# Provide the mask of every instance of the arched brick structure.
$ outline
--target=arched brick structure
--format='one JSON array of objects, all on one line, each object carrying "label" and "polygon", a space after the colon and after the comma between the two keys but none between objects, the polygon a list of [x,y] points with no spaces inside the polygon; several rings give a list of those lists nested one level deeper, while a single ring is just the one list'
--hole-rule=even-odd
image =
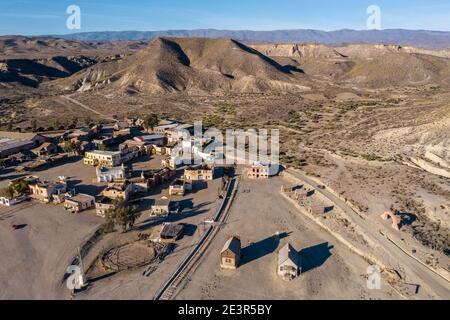
[{"label": "arched brick structure", "polygon": [[380,216],[384,220],[388,220],[390,217],[392,220],[392,228],[397,231],[399,231],[399,226],[400,222],[397,216],[394,214],[390,212],[386,212]]}]

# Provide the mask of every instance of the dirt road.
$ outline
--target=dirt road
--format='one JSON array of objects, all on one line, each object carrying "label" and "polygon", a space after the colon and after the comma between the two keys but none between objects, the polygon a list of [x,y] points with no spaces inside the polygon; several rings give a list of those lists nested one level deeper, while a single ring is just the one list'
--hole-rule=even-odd
[{"label": "dirt road", "polygon": [[[380,233],[380,230],[367,220],[364,219],[360,216],[349,206],[331,192],[325,189],[316,188],[316,191],[320,193],[327,198],[347,214],[353,221],[356,224],[363,229],[366,234],[376,241],[389,252],[395,262],[404,268],[410,271],[409,274],[414,281],[423,286],[427,286],[430,290],[434,292],[440,297],[444,299],[450,299],[450,285],[448,281],[423,264],[408,254]],[[317,186],[317,182],[303,174],[297,171],[291,170],[286,170],[291,174],[297,178],[313,186]]]},{"label": "dirt road", "polygon": [[92,108],[74,99],[69,96],[65,95],[66,96],[60,96],[61,98],[71,102],[85,109],[90,112],[94,113],[100,116],[105,119],[113,121],[117,121],[115,119],[107,115],[103,114]]}]

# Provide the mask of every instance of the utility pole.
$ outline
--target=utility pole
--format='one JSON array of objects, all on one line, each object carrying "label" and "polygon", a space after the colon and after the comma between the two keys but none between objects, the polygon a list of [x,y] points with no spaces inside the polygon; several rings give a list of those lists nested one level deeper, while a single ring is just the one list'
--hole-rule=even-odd
[{"label": "utility pole", "polygon": [[80,275],[79,281],[80,287],[84,287],[86,284],[86,279],[85,274],[84,267],[82,259],[80,247],[77,247],[78,253],[79,265],[81,274]]}]

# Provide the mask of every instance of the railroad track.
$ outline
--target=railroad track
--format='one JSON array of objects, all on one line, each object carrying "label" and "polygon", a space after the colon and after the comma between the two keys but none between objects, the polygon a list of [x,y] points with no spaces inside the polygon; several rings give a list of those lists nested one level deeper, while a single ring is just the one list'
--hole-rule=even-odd
[{"label": "railroad track", "polygon": [[157,292],[154,297],[154,300],[168,300],[172,299],[181,283],[185,280],[189,273],[206,251],[219,229],[221,224],[225,221],[228,214],[228,211],[236,192],[238,183],[237,177],[233,177],[230,181],[223,201],[214,218],[216,225],[209,226],[208,228],[193,249],[181,263],[177,269],[161,288]]}]

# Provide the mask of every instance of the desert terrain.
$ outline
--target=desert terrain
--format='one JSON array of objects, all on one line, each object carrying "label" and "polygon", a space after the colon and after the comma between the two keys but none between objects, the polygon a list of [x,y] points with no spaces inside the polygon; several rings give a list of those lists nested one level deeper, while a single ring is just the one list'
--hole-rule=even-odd
[{"label": "desert terrain", "polygon": [[[94,123],[108,123],[128,117],[143,117],[155,113],[162,119],[174,119],[185,122],[203,121],[204,126],[220,129],[280,129],[280,161],[287,172],[299,172],[298,181],[284,174],[260,184],[241,178],[226,220],[219,228],[208,249],[173,295],[174,299],[448,299],[450,295],[450,55],[447,49],[432,50],[409,46],[358,44],[331,46],[311,44],[278,44],[244,43],[231,39],[159,38],[149,41],[86,42],[49,38],[0,37],[0,137],[20,133],[61,131]],[[1,298],[68,298],[61,284],[65,266],[74,255],[78,245],[103,223],[90,213],[68,217],[52,207],[22,204],[12,212],[2,208],[0,251],[8,262],[0,268]],[[99,281],[76,299],[151,299],[204,232],[199,224],[214,213],[220,201],[217,197],[218,181],[213,181],[211,187],[194,195],[192,211],[198,206],[203,209],[181,221],[197,227],[153,273],[144,277],[145,268],[127,271]],[[283,184],[307,183],[302,176],[314,182],[312,188],[322,185],[350,208],[351,213],[342,212],[316,223],[279,192]],[[308,267],[303,276],[290,283],[280,282],[275,273],[277,252],[287,241],[304,251]],[[242,235],[243,249],[251,252],[237,272],[222,272],[219,266],[219,252],[230,233]],[[74,162],[39,174],[50,178],[60,175],[73,176],[82,186],[95,171]],[[366,288],[366,268],[374,262],[383,264],[383,290],[373,291]],[[400,230],[396,231],[380,216],[387,211],[395,213],[401,220]],[[17,239],[8,230],[12,218],[29,225]],[[119,235],[105,237],[87,260],[93,262],[97,254]],[[12,172],[1,170],[0,181],[4,184],[14,177]],[[49,255],[42,249],[57,239]],[[20,284],[9,282],[19,272]],[[122,237],[137,238],[138,230]],[[382,245],[386,239],[398,249]],[[41,210],[45,219],[35,219]],[[31,262],[24,263],[24,256],[31,257]],[[370,253],[365,257],[358,250]],[[29,263],[40,267],[30,269]]]}]

